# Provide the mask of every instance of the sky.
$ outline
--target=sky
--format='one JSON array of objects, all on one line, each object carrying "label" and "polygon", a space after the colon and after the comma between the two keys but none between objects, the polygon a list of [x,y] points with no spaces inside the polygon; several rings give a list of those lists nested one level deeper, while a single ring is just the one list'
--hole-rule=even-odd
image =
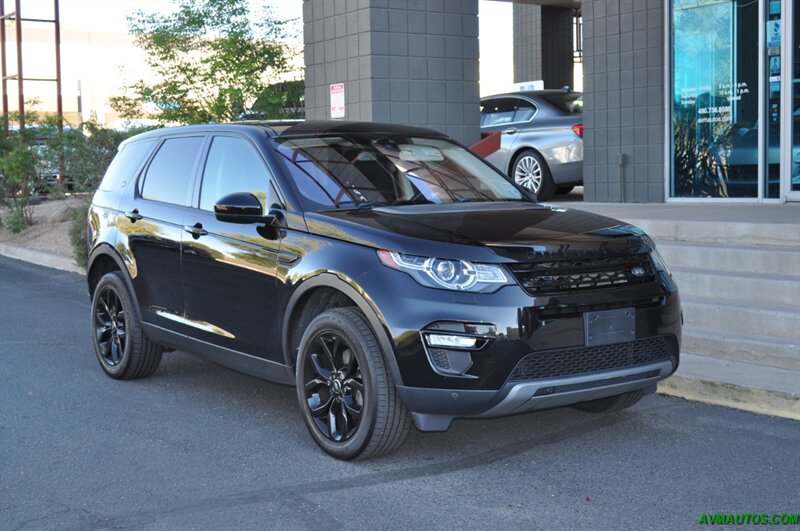
[{"label": "sky", "polygon": [[[88,31],[128,32],[126,18],[129,13],[138,9],[147,12],[168,11],[172,2],[168,0],[60,0],[60,9],[62,26],[77,30]],[[279,18],[292,19],[297,19],[300,25],[302,20],[302,0],[269,0],[265,1],[251,0],[253,6],[268,3],[272,7]],[[23,4],[24,16],[31,18],[51,18],[53,13],[53,0],[24,0]],[[8,5],[12,3],[7,0]]]},{"label": "sky", "polygon": [[[80,81],[84,118],[90,110],[96,112],[102,121],[104,104],[110,95],[117,94],[124,83],[145,72],[143,57],[130,43],[127,33],[127,15],[138,9],[148,12],[170,10],[173,2],[166,0],[59,0],[62,31],[62,71],[64,88],[65,112],[77,111],[78,85]],[[513,87],[513,66],[512,3],[480,0],[479,9],[481,95],[510,91]],[[23,29],[26,77],[52,77],[52,25],[29,23]],[[278,19],[296,20],[296,26],[289,31],[297,35],[296,42],[302,45],[302,0],[250,0],[254,8],[268,3]],[[27,18],[53,18],[53,0],[22,0],[23,16]],[[26,95],[41,95],[42,107],[50,107],[52,89],[46,84],[31,82],[26,85]],[[14,58],[13,32],[8,34],[9,44],[9,57]],[[14,87],[10,87],[9,96],[15,98]],[[6,0],[6,7],[13,6],[12,0]]]}]

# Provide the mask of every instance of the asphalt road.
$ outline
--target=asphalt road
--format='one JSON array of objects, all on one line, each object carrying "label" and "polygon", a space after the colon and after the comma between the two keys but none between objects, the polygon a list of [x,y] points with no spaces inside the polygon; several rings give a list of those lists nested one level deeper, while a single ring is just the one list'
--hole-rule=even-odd
[{"label": "asphalt road", "polygon": [[89,303],[83,278],[0,257],[0,529],[77,529],[110,528],[162,529],[295,528],[318,529],[438,528],[611,529],[683,529],[696,523],[702,513],[731,512],[775,513],[800,511],[800,423],[658,396],[650,396],[628,411],[599,417],[566,408],[496,420],[456,421],[445,434],[412,433],[399,453],[379,460],[352,463],[338,462],[320,452],[307,434],[291,388],[271,384],[215,366],[182,353],[167,354],[157,374],[146,380],[119,382],[106,378],[97,365],[91,346],[88,325]]}]

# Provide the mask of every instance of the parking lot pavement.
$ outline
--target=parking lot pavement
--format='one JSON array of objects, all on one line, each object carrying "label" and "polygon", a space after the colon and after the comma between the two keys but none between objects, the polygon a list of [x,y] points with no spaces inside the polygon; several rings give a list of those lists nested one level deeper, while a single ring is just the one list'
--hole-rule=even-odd
[{"label": "parking lot pavement", "polygon": [[89,303],[83,278],[0,257],[0,529],[75,529],[108,528],[166,529],[341,528],[483,528],[495,526],[532,529],[579,528],[685,528],[697,522],[702,513],[779,513],[800,511],[800,423],[660,396],[650,396],[628,411],[599,417],[566,408],[495,420],[458,420],[446,434],[412,433],[398,453],[379,460],[351,463],[334,461],[316,449],[301,420],[292,389],[242,375],[178,352],[166,355],[158,372],[147,380],[120,382],[105,377],[98,366],[91,348],[88,324]]}]

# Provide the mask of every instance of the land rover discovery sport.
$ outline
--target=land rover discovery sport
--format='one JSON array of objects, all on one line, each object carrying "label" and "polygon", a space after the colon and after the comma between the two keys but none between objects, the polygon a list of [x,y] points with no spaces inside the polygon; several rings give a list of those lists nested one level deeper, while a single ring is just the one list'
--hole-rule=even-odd
[{"label": "land rover discovery sport", "polygon": [[309,434],[325,452],[342,459],[383,455],[399,447],[412,423],[421,431],[442,431],[457,417],[491,417],[567,405],[598,413],[629,407],[677,369],[682,319],[677,287],[650,238],[634,226],[581,211],[537,203],[527,191],[462,146],[440,133],[415,127],[355,122],[303,122],[284,129],[243,124],[178,127],[147,132],[124,141],[95,195],[90,210],[88,284],[92,302],[91,323],[96,354],[101,367],[111,378],[128,379],[152,375],[165,353],[178,348],[242,372],[294,387]]}]

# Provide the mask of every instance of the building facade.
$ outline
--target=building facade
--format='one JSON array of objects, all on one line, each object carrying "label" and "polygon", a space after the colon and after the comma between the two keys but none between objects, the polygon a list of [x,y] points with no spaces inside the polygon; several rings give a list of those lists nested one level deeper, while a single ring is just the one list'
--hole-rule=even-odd
[{"label": "building facade", "polygon": [[[571,85],[573,12],[582,15],[582,47],[584,99],[584,196],[587,201],[615,202],[714,201],[778,202],[800,200],[800,34],[797,23],[800,11],[793,0],[517,0],[514,10],[515,81],[540,77],[548,89]],[[304,0],[304,19],[307,117],[400,122],[436,128],[469,145],[479,138],[478,115],[478,0]],[[344,103],[332,116],[332,103]],[[330,91],[333,84],[342,89],[343,95]]]}]

